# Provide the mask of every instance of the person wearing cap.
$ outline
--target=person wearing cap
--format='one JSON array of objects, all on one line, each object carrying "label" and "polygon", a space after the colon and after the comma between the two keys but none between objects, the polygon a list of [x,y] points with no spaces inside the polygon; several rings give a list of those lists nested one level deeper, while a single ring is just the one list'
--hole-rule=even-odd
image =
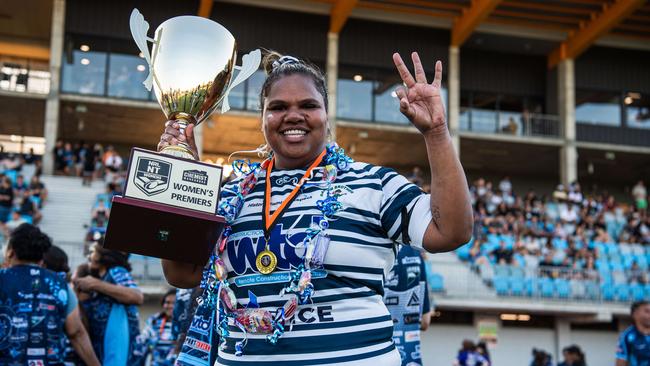
[{"label": "person wearing cap", "polygon": [[103,248],[98,244],[94,244],[89,257],[89,267],[91,275],[74,279],[73,283],[77,291],[90,294],[89,298],[80,302],[88,321],[90,335],[93,347],[103,366],[137,366],[143,363],[146,350],[146,346],[140,336],[138,305],[142,305],[144,298],[130,274],[130,267],[127,254]]},{"label": "person wearing cap", "polygon": [[631,313],[633,324],[623,331],[620,336],[616,353],[616,366],[650,366],[650,302],[646,301],[638,301],[631,304]]},{"label": "person wearing cap", "polygon": [[50,238],[32,224],[22,224],[11,233],[5,252],[5,263],[8,267],[0,270],[0,365],[16,366],[21,365],[62,365],[64,361],[63,341],[66,336],[79,357],[87,365],[94,366],[100,364],[93,350],[87,333],[82,324],[76,303],[71,296],[67,283],[58,274],[39,265],[43,260],[44,255],[52,246]]}]

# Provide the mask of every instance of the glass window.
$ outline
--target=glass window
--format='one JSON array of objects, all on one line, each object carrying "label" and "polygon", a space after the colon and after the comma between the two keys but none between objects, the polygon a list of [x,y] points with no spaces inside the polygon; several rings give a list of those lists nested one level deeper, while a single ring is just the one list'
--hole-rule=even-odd
[{"label": "glass window", "polygon": [[399,100],[395,91],[399,87],[402,85],[398,84],[393,84],[389,86],[381,86],[381,84],[377,83],[378,87],[375,91],[375,120],[381,122],[387,122],[405,124],[409,123],[408,119],[400,112],[399,105]]},{"label": "glass window", "polygon": [[248,86],[246,96],[246,109],[251,110],[259,111],[262,107],[260,99],[260,92],[266,77],[264,70],[258,70],[247,80]]},{"label": "glass window", "polygon": [[112,97],[140,99],[149,99],[149,92],[142,83],[146,78],[148,74],[148,67],[145,60],[136,55],[116,54],[110,54],[108,85],[108,95]]},{"label": "glass window", "polygon": [[[246,85],[247,81],[244,81],[232,89],[229,94],[228,99],[229,104],[232,109],[236,109],[243,110],[245,105],[245,97]],[[232,78],[231,82],[235,80],[236,73]]]},{"label": "glass window", "polygon": [[64,62],[63,66],[62,91],[67,92],[86,94],[104,95],[106,64],[107,54],[103,52],[86,52],[75,50],[72,55],[71,62]]},{"label": "glass window", "polygon": [[339,79],[337,93],[337,117],[343,119],[365,120],[369,121],[372,120],[372,111],[373,81],[359,81]]},{"label": "glass window", "polygon": [[620,97],[618,93],[585,91],[586,90],[578,90],[576,93],[576,100],[575,117],[577,123],[585,123],[602,125],[619,126],[621,123],[621,112]]},{"label": "glass window", "polygon": [[626,120],[628,127],[650,129],[650,95],[633,92],[628,92],[624,99],[624,103],[626,106]]}]

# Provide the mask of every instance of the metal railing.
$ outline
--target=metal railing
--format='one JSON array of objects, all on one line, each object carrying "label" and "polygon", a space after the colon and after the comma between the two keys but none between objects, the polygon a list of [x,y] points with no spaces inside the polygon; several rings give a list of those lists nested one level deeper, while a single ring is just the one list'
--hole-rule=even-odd
[{"label": "metal railing", "polygon": [[444,290],[436,296],[458,299],[494,299],[500,297],[562,302],[623,303],[650,298],[650,284],[644,284],[647,279],[647,271],[604,271],[575,269],[551,266],[528,267],[492,265],[488,263],[476,265],[431,261],[432,271],[441,274],[444,278]]},{"label": "metal railing", "polygon": [[550,115],[534,113],[524,113],[471,108],[461,108],[460,115],[460,130],[479,133],[534,137],[561,137],[561,131],[559,117],[555,115]]}]

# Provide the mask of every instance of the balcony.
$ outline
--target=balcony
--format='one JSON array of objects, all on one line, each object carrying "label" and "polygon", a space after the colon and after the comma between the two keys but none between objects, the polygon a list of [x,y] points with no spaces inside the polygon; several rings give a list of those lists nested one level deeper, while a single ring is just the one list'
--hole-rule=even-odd
[{"label": "balcony", "polygon": [[534,113],[524,113],[473,108],[461,108],[460,115],[460,130],[470,132],[483,134],[527,137],[556,138],[561,138],[561,126],[558,116]]}]

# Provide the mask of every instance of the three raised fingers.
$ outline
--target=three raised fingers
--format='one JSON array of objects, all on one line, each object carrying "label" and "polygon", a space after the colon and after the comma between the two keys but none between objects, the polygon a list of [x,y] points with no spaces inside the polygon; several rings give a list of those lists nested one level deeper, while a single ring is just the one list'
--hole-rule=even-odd
[{"label": "three raised fingers", "polygon": [[427,83],[425,71],[424,70],[421,61],[417,52],[413,52],[411,55],[414,67],[415,73],[415,78],[418,83]]},{"label": "three raised fingers", "polygon": [[401,78],[406,86],[410,88],[411,87],[416,84],[416,82],[401,57],[398,53],[393,53],[393,59],[394,63],[399,73]]}]

